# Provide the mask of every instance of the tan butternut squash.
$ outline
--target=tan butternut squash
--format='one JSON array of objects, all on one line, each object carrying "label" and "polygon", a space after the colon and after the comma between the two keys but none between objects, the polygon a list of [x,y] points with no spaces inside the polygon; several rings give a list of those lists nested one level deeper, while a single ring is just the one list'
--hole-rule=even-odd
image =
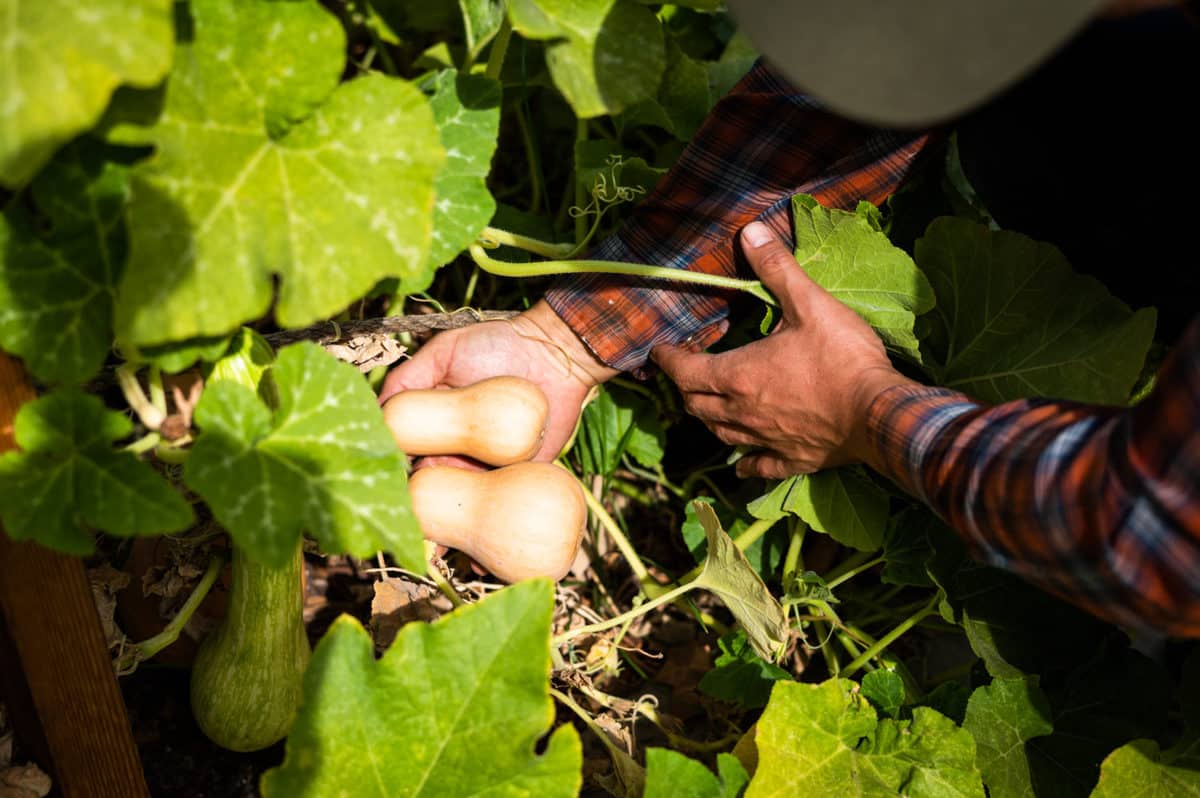
[{"label": "tan butternut squash", "polygon": [[415,513],[427,539],[466,553],[498,578],[510,582],[536,577],[562,578],[570,567],[582,538],[587,510],[581,488],[573,476],[554,464],[525,462],[488,471],[473,471],[447,466],[432,466],[416,470],[408,484]]},{"label": "tan butternut squash", "polygon": [[385,419],[401,449],[411,455],[459,454],[469,456],[488,464],[502,466],[531,459],[541,447],[550,408],[546,397],[534,383],[516,377],[500,376],[455,389],[417,389],[405,391],[390,398],[383,406]]}]

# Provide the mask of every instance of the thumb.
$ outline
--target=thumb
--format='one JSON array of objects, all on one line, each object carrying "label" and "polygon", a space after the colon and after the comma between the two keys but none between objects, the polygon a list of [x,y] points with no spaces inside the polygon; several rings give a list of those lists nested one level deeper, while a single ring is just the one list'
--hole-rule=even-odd
[{"label": "thumb", "polygon": [[782,314],[786,320],[794,322],[799,320],[798,310],[803,304],[802,299],[814,289],[818,287],[805,272],[785,245],[766,225],[760,222],[753,222],[743,229],[741,236],[744,251],[751,266],[764,285],[779,301]]},{"label": "thumb", "polygon": [[443,381],[447,368],[447,359],[443,356],[436,337],[420,349],[416,355],[394,367],[387,375],[381,388],[378,399],[381,405],[393,396],[406,390],[434,388]]}]

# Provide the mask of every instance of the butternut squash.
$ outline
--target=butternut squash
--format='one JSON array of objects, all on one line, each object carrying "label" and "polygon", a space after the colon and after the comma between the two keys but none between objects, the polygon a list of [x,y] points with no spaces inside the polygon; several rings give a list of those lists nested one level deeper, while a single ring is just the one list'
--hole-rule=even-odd
[{"label": "butternut squash", "polygon": [[502,466],[528,460],[536,454],[544,437],[550,404],[540,389],[533,383],[517,377],[500,376],[455,389],[413,389],[395,395],[384,404],[383,413],[397,443],[404,452],[411,455],[459,454],[471,457],[491,465]]},{"label": "butternut squash", "polygon": [[569,569],[582,538],[587,510],[580,486],[572,475],[554,464],[526,462],[487,471],[473,471],[447,466],[434,466],[418,469],[410,479],[409,488],[415,514],[427,539],[468,554],[495,576],[509,583],[536,577],[562,578]]}]

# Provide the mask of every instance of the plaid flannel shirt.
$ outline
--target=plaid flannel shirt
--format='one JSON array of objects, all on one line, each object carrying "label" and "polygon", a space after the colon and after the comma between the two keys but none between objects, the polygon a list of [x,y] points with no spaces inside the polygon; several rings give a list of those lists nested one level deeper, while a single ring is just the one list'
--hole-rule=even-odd
[{"label": "plaid flannel shirt", "polygon": [[[1152,394],[1133,409],[1102,408],[1040,398],[987,407],[953,391],[937,388],[894,388],[875,400],[868,425],[878,469],[927,503],[957,530],[977,557],[1015,573],[1109,621],[1185,636],[1200,636],[1200,320],[1195,321],[1162,371]],[[737,274],[736,235],[750,220],[764,221],[784,240],[791,241],[790,196],[810,193],[826,206],[850,209],[861,199],[880,204],[907,176],[930,137],[868,128],[830,115],[759,63],[714,109],[679,161],[616,234],[604,241],[590,257],[661,265],[727,275]],[[642,372],[654,345],[684,343],[701,350],[719,339],[727,327],[729,292],[606,275],[561,280],[546,296],[552,307],[604,362],[623,371]]]}]

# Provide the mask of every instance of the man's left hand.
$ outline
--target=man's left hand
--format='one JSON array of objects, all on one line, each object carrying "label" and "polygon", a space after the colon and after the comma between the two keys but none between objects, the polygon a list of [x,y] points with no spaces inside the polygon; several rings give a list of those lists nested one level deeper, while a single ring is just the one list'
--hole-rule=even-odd
[{"label": "man's left hand", "polygon": [[872,460],[866,438],[867,412],[873,399],[890,386],[913,383],[894,370],[877,335],[863,319],[814,282],[767,226],[755,222],[742,231],[742,246],[754,271],[779,302],[782,320],[767,338],[714,356],[672,347],[657,347],[650,356],[681,389],[686,409],[701,420],[724,443],[760,448],[737,463],[738,475],[782,478],[838,465]]}]

